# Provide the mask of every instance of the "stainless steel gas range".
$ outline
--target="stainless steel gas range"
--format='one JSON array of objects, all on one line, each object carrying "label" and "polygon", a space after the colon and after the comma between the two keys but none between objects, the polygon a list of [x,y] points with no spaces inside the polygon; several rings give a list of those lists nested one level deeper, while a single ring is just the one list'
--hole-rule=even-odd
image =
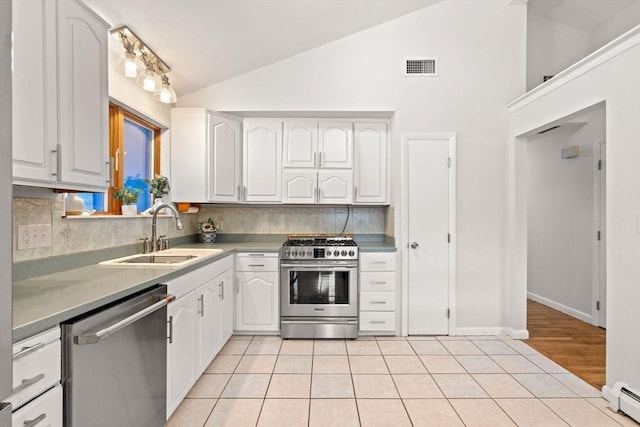
[{"label": "stainless steel gas range", "polygon": [[281,329],[283,338],[356,338],[358,326],[358,247],[351,237],[298,237],[287,240],[281,249],[281,269],[280,273],[281,287]]}]

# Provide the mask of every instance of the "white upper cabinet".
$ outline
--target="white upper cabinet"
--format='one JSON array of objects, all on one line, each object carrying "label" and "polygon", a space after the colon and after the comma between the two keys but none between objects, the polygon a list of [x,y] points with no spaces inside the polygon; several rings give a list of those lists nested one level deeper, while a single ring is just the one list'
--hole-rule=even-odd
[{"label": "white upper cabinet", "polygon": [[198,108],[173,108],[171,128],[172,197],[173,201],[197,202],[240,202],[240,154],[241,138],[240,121]]},{"label": "white upper cabinet", "polygon": [[211,117],[211,150],[210,157],[211,171],[209,185],[209,196],[208,200],[214,202],[234,202],[239,201],[241,180],[240,159],[241,134],[240,125],[238,121],[212,114]]},{"label": "white upper cabinet", "polygon": [[340,168],[351,169],[353,166],[353,125],[349,122],[320,122],[318,126],[318,144],[319,148],[318,157],[318,167],[325,168]]},{"label": "white upper cabinet", "polygon": [[258,120],[244,120],[243,154],[243,201],[250,202],[281,202],[282,198],[282,121]]},{"label": "white upper cabinet", "polygon": [[108,143],[108,58],[107,53],[108,25],[83,4],[75,0],[60,0],[56,2],[32,1],[13,1],[14,58],[13,101],[13,181],[17,184],[90,191],[104,190],[109,184]]},{"label": "white upper cabinet", "polygon": [[371,123],[354,123],[354,155],[355,159],[354,172],[354,203],[376,204],[387,203],[387,123],[373,122]]},{"label": "white upper cabinet", "polygon": [[353,190],[352,171],[337,170],[320,170],[318,173],[318,203],[331,204],[349,204],[353,202]]},{"label": "white upper cabinet", "polygon": [[318,195],[318,187],[317,182],[318,178],[318,174],[316,170],[307,170],[285,169],[283,171],[283,203],[316,203]]},{"label": "white upper cabinet", "polygon": [[318,123],[314,121],[284,121],[284,128],[283,157],[283,168],[315,168],[317,165],[318,149]]}]

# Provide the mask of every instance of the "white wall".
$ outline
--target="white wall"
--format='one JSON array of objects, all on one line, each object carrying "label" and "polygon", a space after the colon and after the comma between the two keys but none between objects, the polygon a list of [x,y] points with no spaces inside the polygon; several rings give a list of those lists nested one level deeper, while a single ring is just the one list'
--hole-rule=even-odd
[{"label": "white wall", "polygon": [[[505,1],[473,2],[462,0],[448,0],[433,6],[249,73],[180,98],[178,106],[207,108],[220,111],[395,111],[391,134],[391,177],[393,213],[398,248],[402,251],[400,199],[400,135],[404,132],[457,132],[458,197],[457,246],[457,322],[459,327],[501,327],[505,325],[504,304],[506,173],[506,152],[507,116],[504,104],[524,92],[526,5],[508,5]],[[439,58],[439,77],[419,78],[402,76],[403,58],[433,54]]]},{"label": "white wall", "polygon": [[581,59],[589,53],[589,34],[584,31],[552,21],[535,14],[530,13],[527,17],[527,91],[540,84],[541,84],[543,75],[554,75]]},{"label": "white wall", "polygon": [[640,85],[628,83],[636,80],[640,67],[640,27],[622,38],[606,52],[602,52],[587,59],[578,66],[553,80],[545,87],[531,93],[509,105],[510,123],[509,183],[510,187],[509,222],[510,235],[509,258],[510,305],[515,308],[510,317],[510,324],[518,328],[526,319],[526,278],[527,274],[526,193],[526,172],[525,139],[518,137],[604,101],[606,105],[607,175],[606,217],[607,253],[607,384],[612,386],[615,381],[627,381],[632,387],[640,388],[640,342],[637,338],[637,317],[640,300],[640,236],[638,224],[640,209],[640,143],[640,121],[637,116],[640,109]]},{"label": "white wall", "polygon": [[623,9],[617,14],[601,23],[593,30],[589,33],[589,53],[595,51],[624,33],[632,29],[640,23],[640,1],[632,1],[628,6]]},{"label": "white wall", "polygon": [[[528,138],[527,155],[529,178],[526,191],[528,196],[528,271],[527,282],[529,297],[591,323],[592,309],[592,263],[598,261],[593,259],[594,229],[594,176],[597,172],[594,166],[594,143],[605,136],[604,109],[574,119],[571,123],[544,134]],[[579,156],[567,159],[561,159],[561,149],[573,146],[579,146]]]}]

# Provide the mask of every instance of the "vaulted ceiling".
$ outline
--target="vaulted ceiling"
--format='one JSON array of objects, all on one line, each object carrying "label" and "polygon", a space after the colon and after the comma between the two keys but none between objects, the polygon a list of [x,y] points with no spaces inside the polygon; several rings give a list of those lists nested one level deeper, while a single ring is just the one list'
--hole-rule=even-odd
[{"label": "vaulted ceiling", "polygon": [[[188,93],[234,77],[399,17],[436,4],[445,0],[83,0],[113,26],[127,25],[172,68],[171,82],[179,95]],[[605,19],[617,13],[634,0],[528,0],[529,11],[553,20],[588,31]],[[118,42],[112,39],[112,49],[121,49]]]}]

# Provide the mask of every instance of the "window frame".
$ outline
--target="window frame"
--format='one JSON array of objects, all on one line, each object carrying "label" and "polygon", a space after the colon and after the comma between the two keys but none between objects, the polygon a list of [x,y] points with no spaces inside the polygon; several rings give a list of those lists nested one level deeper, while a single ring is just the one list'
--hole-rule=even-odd
[{"label": "window frame", "polygon": [[113,103],[109,103],[109,153],[112,179],[106,195],[108,199],[108,209],[105,213],[109,214],[120,215],[121,209],[121,203],[113,197],[115,189],[123,186],[124,178],[124,123],[125,119],[129,120],[152,131],[153,135],[153,151],[152,155],[153,164],[152,177],[160,173],[161,158],[161,128],[129,111]]}]

